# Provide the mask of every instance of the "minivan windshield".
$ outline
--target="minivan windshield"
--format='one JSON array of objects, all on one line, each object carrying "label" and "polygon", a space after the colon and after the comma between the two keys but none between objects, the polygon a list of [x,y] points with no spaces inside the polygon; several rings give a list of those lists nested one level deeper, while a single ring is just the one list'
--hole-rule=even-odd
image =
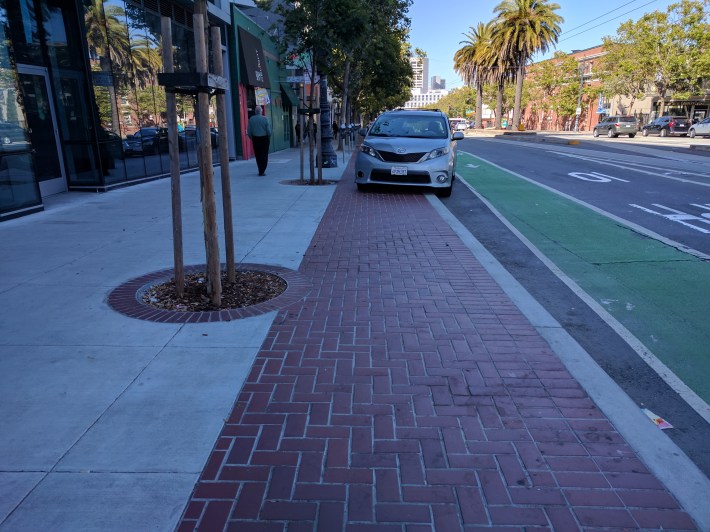
[{"label": "minivan windshield", "polygon": [[433,138],[446,138],[450,135],[444,118],[433,116],[429,117],[420,115],[384,115],[379,118],[369,131],[368,136],[381,137]]}]

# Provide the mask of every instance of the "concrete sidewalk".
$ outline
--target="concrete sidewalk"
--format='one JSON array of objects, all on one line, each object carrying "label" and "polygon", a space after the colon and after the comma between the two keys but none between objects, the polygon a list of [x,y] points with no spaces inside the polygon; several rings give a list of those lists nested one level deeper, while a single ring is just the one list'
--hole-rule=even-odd
[{"label": "concrete sidewalk", "polygon": [[[169,180],[162,180],[101,195],[66,194],[55,199],[46,212],[0,224],[0,499],[0,530],[225,530],[476,530],[481,528],[532,529],[709,529],[708,484],[653,425],[598,373],[562,332],[434,198],[417,194],[357,193],[345,165],[324,171],[325,179],[343,179],[339,186],[307,187],[282,183],[298,178],[298,150],[272,154],[266,178],[257,177],[253,160],[231,163],[237,261],[296,269],[313,287],[308,295],[285,309],[240,320],[219,323],[165,324],[131,319],[109,308],[108,293],[128,280],[172,266]],[[198,176],[182,177],[186,264],[204,263]]]}]

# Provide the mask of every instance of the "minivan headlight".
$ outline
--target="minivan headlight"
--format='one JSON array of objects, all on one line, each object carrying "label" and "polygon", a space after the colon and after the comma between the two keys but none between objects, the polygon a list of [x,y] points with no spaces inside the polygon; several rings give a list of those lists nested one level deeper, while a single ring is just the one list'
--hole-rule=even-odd
[{"label": "minivan headlight", "polygon": [[379,160],[383,160],[382,159],[378,152],[372,147],[368,145],[363,143],[361,146],[360,151]]},{"label": "minivan headlight", "polygon": [[423,160],[424,161],[425,161],[437,158],[446,155],[450,152],[450,147],[443,147],[445,148],[440,148],[433,150],[426,155]]}]

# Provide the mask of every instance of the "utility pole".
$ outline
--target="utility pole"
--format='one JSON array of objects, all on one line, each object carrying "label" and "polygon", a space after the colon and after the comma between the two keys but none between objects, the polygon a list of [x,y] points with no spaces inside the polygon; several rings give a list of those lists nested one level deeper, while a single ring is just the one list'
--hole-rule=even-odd
[{"label": "utility pole", "polygon": [[574,131],[577,132],[579,131],[579,122],[582,109],[581,106],[582,97],[583,89],[583,84],[586,65],[586,55],[582,60],[580,71],[580,80],[579,91],[575,122]]}]

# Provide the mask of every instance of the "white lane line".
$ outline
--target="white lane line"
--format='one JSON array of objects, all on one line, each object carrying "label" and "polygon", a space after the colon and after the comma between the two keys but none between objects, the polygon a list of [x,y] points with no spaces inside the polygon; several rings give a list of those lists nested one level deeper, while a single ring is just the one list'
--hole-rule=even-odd
[{"label": "white lane line", "polygon": [[585,207],[599,214],[609,218],[620,224],[629,228],[634,231],[661,242],[680,251],[705,260],[710,260],[710,255],[701,252],[676,241],[672,240],[646,228],[604,210],[577,198],[560,191],[552,187],[539,182],[510,170],[469,152],[463,151],[459,152],[469,155],[503,171],[515,176]]},{"label": "white lane line", "polygon": [[701,223],[710,224],[710,220],[659,204],[654,203],[653,206],[666,211],[666,213],[655,211],[652,209],[635,204],[629,204],[629,206],[639,209],[650,214],[659,216],[671,221],[679,223],[689,228],[706,234],[710,234],[710,230],[700,227],[688,222],[693,221]]},{"label": "white lane line", "polygon": [[[669,175],[666,173],[660,173],[656,171],[650,171],[639,168],[634,168],[633,163],[625,164],[621,164],[605,160],[601,160],[593,157],[566,153],[552,150],[548,150],[549,153],[553,153],[561,156],[589,161],[595,163],[614,167],[641,173],[651,175],[684,183],[694,184],[707,187],[710,187],[710,182],[701,182]],[[704,174],[699,174],[687,173],[690,175],[704,176]],[[668,172],[668,170],[659,168],[654,169]],[[647,168],[654,168],[654,167],[647,166]]]}]

